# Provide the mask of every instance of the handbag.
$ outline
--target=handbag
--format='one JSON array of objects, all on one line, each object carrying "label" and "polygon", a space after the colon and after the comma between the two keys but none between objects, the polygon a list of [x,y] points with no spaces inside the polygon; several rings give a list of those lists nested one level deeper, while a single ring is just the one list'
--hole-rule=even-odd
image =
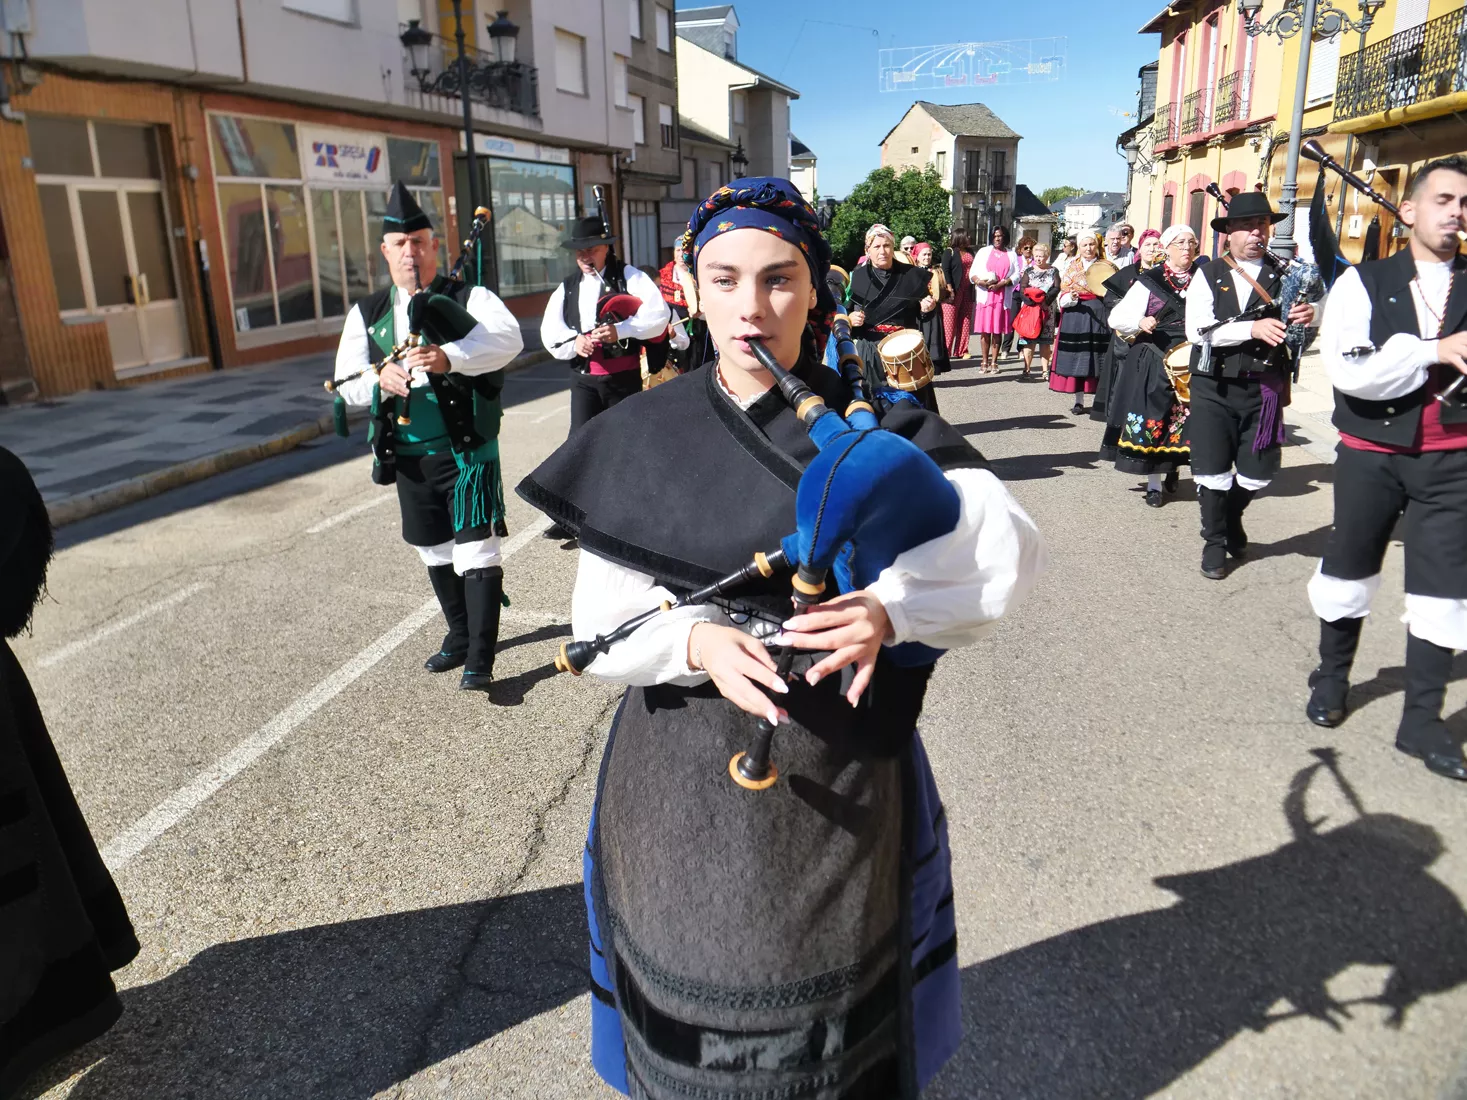
[{"label": "handbag", "polygon": [[1034,340],[1039,337],[1043,326],[1043,303],[1046,293],[1038,288],[1030,287],[1023,291],[1025,303],[1020,309],[1013,323],[1013,330],[1021,339]]}]

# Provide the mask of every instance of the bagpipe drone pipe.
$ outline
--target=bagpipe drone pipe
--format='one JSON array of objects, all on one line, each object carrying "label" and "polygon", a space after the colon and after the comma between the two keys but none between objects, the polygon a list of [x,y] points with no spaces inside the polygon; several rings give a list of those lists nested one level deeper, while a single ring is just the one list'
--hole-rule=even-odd
[{"label": "bagpipe drone pipe", "polygon": [[[825,597],[831,576],[842,594],[865,588],[903,552],[955,530],[961,513],[959,495],[932,458],[904,436],[882,429],[864,391],[861,364],[844,314],[837,314],[835,326],[840,374],[853,395],[842,415],[829,408],[799,377],[784,369],[758,339],[748,339],[749,348],[774,377],[778,390],[805,428],[819,451],[801,475],[796,491],[796,527],[773,551],[759,554],[741,569],[674,602],[667,602],[594,639],[563,643],[555,662],[556,669],[579,674],[597,657],[663,612],[729,595],[747,582],[791,569],[793,612],[798,615]],[[734,781],[749,789],[767,789],[778,776],[770,758],[774,725],[760,718],[753,745],[732,759],[728,768]],[[885,647],[886,658],[901,668],[931,666],[943,652],[916,642]],[[796,653],[786,645],[776,656],[777,675],[788,677]]]}]

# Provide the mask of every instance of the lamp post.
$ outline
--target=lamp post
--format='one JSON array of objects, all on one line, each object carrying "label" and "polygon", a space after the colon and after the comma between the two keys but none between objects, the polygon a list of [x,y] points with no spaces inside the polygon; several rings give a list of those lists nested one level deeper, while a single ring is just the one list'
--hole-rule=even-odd
[{"label": "lamp post", "polygon": [[[460,95],[464,119],[465,157],[470,216],[479,205],[476,157],[468,65],[461,0],[451,0],[455,23],[455,37],[458,51],[457,62]],[[465,224],[460,216],[456,219],[462,233]]]},{"label": "lamp post", "polygon": [[496,59],[501,65],[513,65],[516,59],[517,36],[520,30],[508,17],[508,12],[500,10],[494,21],[486,27],[493,46]]},{"label": "lamp post", "polygon": [[1284,217],[1275,230],[1271,248],[1287,258],[1293,258],[1297,248],[1294,235],[1297,200],[1297,171],[1307,93],[1312,37],[1316,34],[1330,38],[1346,29],[1359,31],[1363,40],[1384,0],[1357,0],[1362,18],[1355,22],[1326,0],[1285,0],[1280,11],[1263,23],[1258,22],[1263,0],[1238,0],[1248,35],[1254,37],[1267,33],[1282,41],[1304,32],[1300,47],[1284,177],[1279,205]]},{"label": "lamp post", "polygon": [[744,150],[740,137],[735,150],[730,157],[730,164],[734,174],[734,178],[743,178],[748,168],[750,162]]},{"label": "lamp post", "polygon": [[406,28],[400,36],[400,43],[408,53],[410,65],[409,72],[416,80],[420,91],[425,91],[427,87],[427,80],[430,70],[423,62],[422,51],[432,45],[432,35],[421,27],[419,19],[408,20]]}]

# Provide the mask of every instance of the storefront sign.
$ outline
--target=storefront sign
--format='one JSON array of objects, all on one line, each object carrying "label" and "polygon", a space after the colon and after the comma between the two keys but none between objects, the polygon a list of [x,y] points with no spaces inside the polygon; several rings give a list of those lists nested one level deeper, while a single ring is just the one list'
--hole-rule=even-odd
[{"label": "storefront sign", "polygon": [[[480,133],[475,133],[475,152],[481,155],[533,161],[544,163],[568,165],[572,162],[569,149],[543,145],[536,143]],[[459,147],[461,151],[465,148],[464,137],[459,134]]]},{"label": "storefront sign", "polygon": [[384,136],[373,133],[320,128],[301,125],[296,128],[302,163],[302,175],[305,180],[317,182],[348,182],[374,184],[386,187],[390,185]]}]

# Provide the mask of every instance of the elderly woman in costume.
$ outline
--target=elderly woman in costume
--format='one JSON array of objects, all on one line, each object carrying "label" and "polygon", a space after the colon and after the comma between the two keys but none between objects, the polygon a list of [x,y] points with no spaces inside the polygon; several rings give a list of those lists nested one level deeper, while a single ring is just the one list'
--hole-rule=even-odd
[{"label": "elderly woman in costume", "polygon": [[1080,236],[1077,256],[1063,268],[1059,304],[1062,310],[1058,327],[1055,355],[1049,377],[1049,389],[1074,396],[1073,414],[1085,413],[1084,394],[1095,394],[1110,335],[1101,299],[1085,283],[1085,274],[1100,257],[1101,240],[1098,234],[1088,233]]},{"label": "elderly woman in costume", "polygon": [[[778,1096],[915,1096],[957,1047],[962,1019],[946,830],[934,779],[914,725],[929,671],[896,664],[896,643],[951,647],[972,642],[1029,590],[1045,556],[1036,528],[961,435],[936,416],[904,398],[889,406],[878,396],[882,424],[933,458],[933,485],[957,493],[957,520],[952,530],[895,557],[870,586],[844,592],[791,619],[788,573],[731,591],[720,601],[667,610],[588,664],[587,672],[629,685],[605,751],[585,859],[591,937],[592,1063],[610,1084],[650,1100],[711,1096],[739,1100]],[[835,304],[824,289],[829,253],[811,209],[788,180],[736,179],[696,208],[683,247],[720,358],[699,374],[682,376],[592,421],[520,485],[523,498],[578,528],[580,559],[572,610],[574,635],[587,640],[745,564],[797,528],[795,484],[818,449],[752,347],[754,339],[834,410],[847,408],[852,391],[818,361]],[[774,785],[753,791],[731,779],[731,764],[753,737],[756,718],[774,723]],[[785,679],[766,647],[773,640],[805,655]],[[649,509],[638,474],[659,481],[657,506]],[[851,503],[845,488],[831,496],[832,513]]]},{"label": "elderly woman in costume", "polygon": [[944,328],[949,341],[949,360],[967,358],[972,331],[974,308],[974,288],[968,277],[974,257],[971,238],[965,229],[955,229],[951,234],[949,246],[944,252],[941,262],[946,281],[952,293],[951,301],[941,304]]},{"label": "elderly woman in costume", "polygon": [[1163,506],[1163,489],[1174,492],[1179,468],[1191,461],[1187,430],[1188,407],[1165,368],[1165,356],[1174,348],[1187,345],[1185,326],[1185,294],[1193,276],[1198,244],[1189,225],[1175,224],[1153,242],[1143,235],[1140,250],[1141,262],[1160,244],[1165,261],[1141,269],[1126,294],[1110,313],[1109,322],[1116,333],[1131,344],[1117,382],[1111,420],[1119,424],[1115,460],[1117,471],[1148,476],[1144,502],[1151,507]]},{"label": "elderly woman in costume", "polygon": [[41,496],[25,466],[10,452],[0,447],[0,641],[0,885],[0,1096],[12,1097],[32,1072],[106,1032],[124,1011],[110,975],[135,958],[140,948],[123,902],[73,794],[24,671],[6,640],[24,632],[42,595],[53,548],[51,524]]},{"label": "elderly woman in costume", "polygon": [[1039,334],[1032,339],[1019,337],[1019,345],[1024,364],[1022,377],[1026,380],[1032,378],[1033,357],[1036,346],[1041,352],[1042,378],[1048,380],[1050,368],[1048,353],[1054,340],[1056,304],[1061,280],[1059,273],[1050,262],[1050,245],[1040,242],[1032,247],[1032,261],[1020,274],[1016,288],[1021,312],[1030,305],[1038,309],[1040,316]]},{"label": "elderly woman in costume", "polygon": [[[1131,255],[1124,257],[1128,262],[1118,265],[1118,270],[1103,283],[1102,309],[1106,315],[1118,305],[1144,267],[1154,263],[1161,254],[1159,244],[1160,231],[1149,229],[1142,234],[1142,247],[1133,250]],[[1111,400],[1117,376],[1122,369],[1129,350],[1129,344],[1112,331],[1091,410],[1092,417],[1104,420],[1110,425]],[[1115,456],[1113,451],[1114,437],[1108,432],[1102,443],[1101,456],[1104,461],[1113,461]],[[1108,233],[1105,239],[1108,251],[1112,242],[1112,234]],[[1116,262],[1112,254],[1106,257],[1112,263]],[[1115,242],[1119,242],[1121,234],[1115,234]]]},{"label": "elderly woman in costume", "polygon": [[[929,292],[929,272],[896,260],[894,235],[888,227],[878,223],[867,230],[865,241],[867,263],[852,271],[849,295],[849,314],[856,348],[866,367],[866,386],[873,391],[890,386],[877,346],[886,335],[905,329],[920,329],[923,318],[937,309],[937,302]],[[938,411],[934,389],[929,383],[917,391],[917,396],[930,411]]]},{"label": "elderly woman in costume", "polygon": [[[939,309],[922,315],[921,331],[933,364],[934,375],[946,373],[950,368],[943,310]],[[935,251],[930,243],[919,241],[912,248],[914,266],[929,273],[929,295],[941,304],[952,298],[952,290],[948,285],[942,268],[934,265]]]},{"label": "elderly woman in costume", "polygon": [[970,278],[975,287],[976,307],[974,330],[980,335],[981,357],[980,374],[996,374],[1003,343],[1011,330],[1013,314],[1015,310],[1013,288],[1018,278],[1020,263],[1017,253],[1010,247],[1008,230],[1001,226],[994,228],[990,244],[979,250],[971,267]]}]

